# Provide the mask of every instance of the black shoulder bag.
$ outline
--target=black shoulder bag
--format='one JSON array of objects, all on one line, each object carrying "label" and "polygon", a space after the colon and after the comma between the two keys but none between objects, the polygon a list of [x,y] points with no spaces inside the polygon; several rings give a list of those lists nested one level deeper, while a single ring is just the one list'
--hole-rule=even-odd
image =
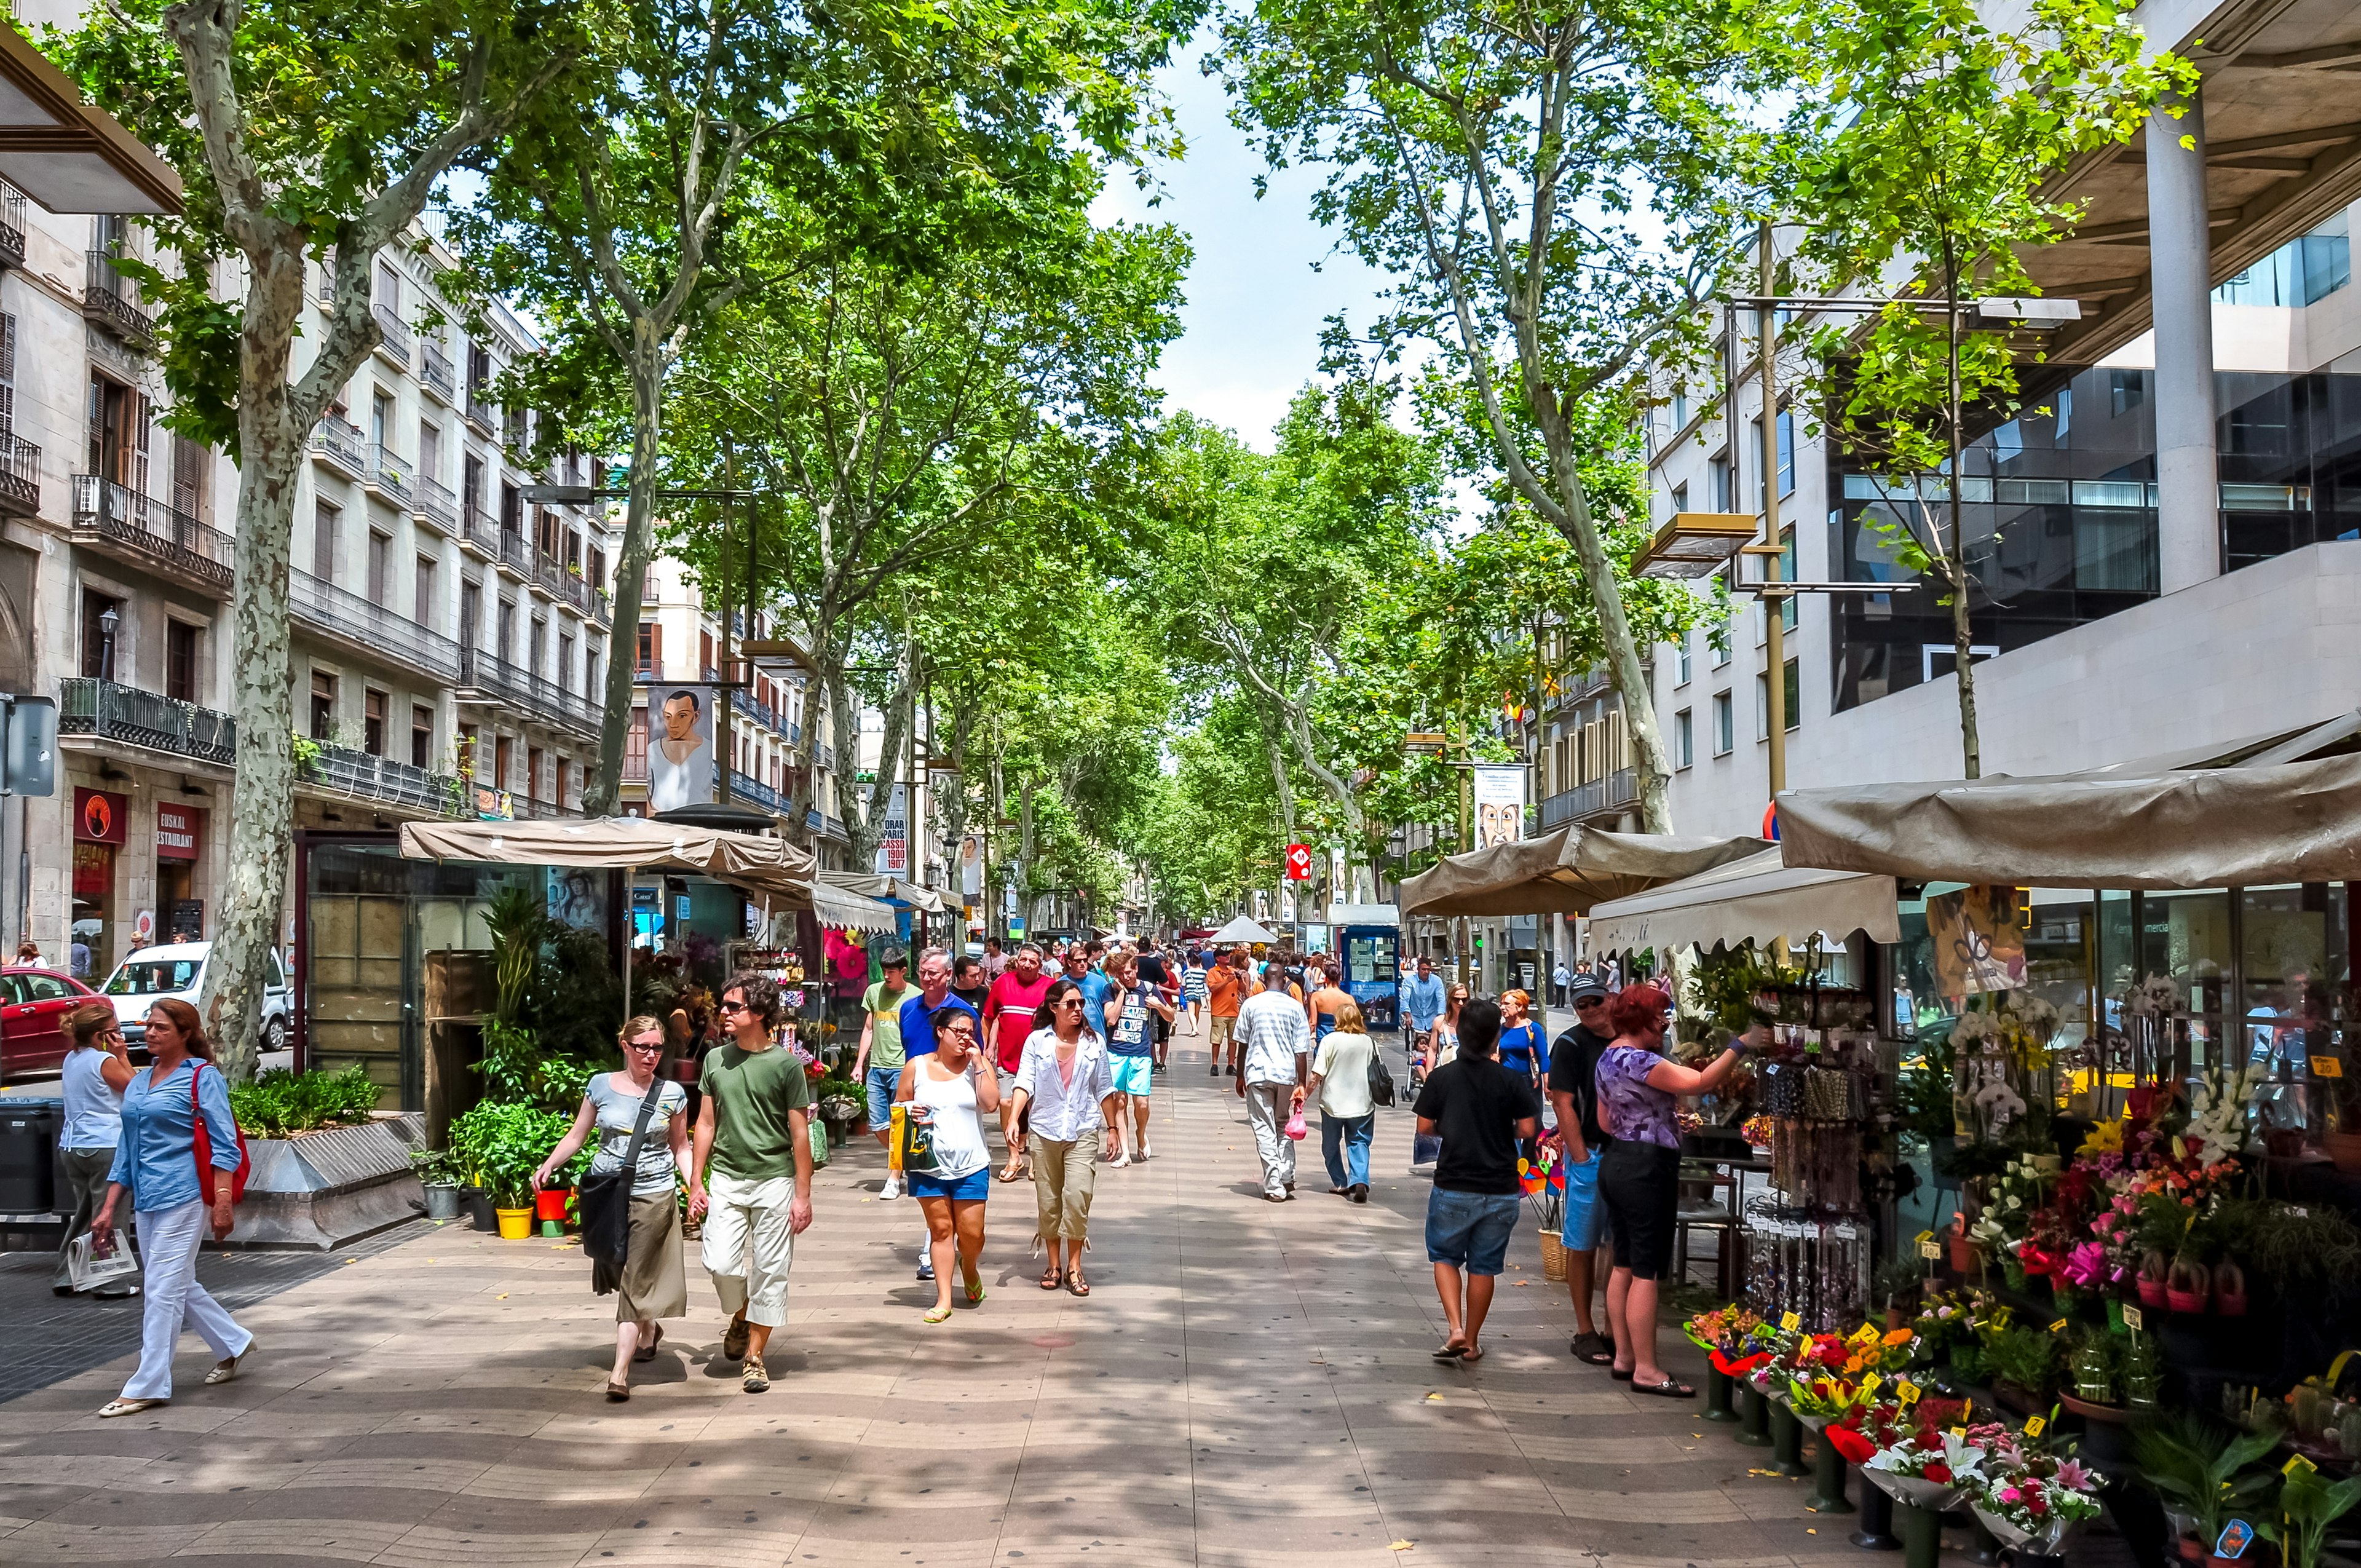
[{"label": "black shoulder bag", "polygon": [[1383,1048],[1372,1037],[1367,1079],[1368,1090],[1374,1107],[1392,1107],[1396,1102],[1396,1088],[1394,1080],[1383,1058]]},{"label": "black shoulder bag", "polygon": [[637,1162],[651,1117],[668,1080],[658,1078],[643,1097],[620,1171],[586,1175],[577,1185],[577,1199],[583,1252],[593,1261],[593,1293],[602,1295],[615,1290],[629,1254],[631,1190],[636,1180]]}]

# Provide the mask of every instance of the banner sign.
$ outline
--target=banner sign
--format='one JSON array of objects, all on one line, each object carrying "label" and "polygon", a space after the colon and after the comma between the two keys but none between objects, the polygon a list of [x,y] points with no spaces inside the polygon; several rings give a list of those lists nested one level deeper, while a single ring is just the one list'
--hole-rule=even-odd
[{"label": "banner sign", "polygon": [[1522,837],[1527,771],[1521,765],[1478,766],[1472,770],[1472,791],[1475,825],[1475,848],[1479,850],[1520,840]]}]

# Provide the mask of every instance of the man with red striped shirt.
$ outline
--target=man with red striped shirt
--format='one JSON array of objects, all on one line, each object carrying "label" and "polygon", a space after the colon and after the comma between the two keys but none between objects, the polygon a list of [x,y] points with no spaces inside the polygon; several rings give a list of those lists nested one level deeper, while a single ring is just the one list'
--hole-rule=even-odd
[{"label": "man with red striped shirt", "polygon": [[1024,1174],[1026,1140],[1022,1120],[1015,1115],[1014,1087],[1027,1041],[1033,1031],[1035,1016],[1052,981],[1044,974],[1041,950],[1028,941],[1018,948],[1005,970],[991,982],[982,1011],[983,1044],[1003,1072],[1002,1129],[1009,1157],[999,1179],[1010,1182]]}]

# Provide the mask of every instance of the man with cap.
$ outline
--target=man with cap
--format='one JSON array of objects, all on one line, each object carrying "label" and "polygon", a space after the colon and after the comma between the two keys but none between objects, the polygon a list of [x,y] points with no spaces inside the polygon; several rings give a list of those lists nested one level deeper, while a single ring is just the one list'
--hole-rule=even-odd
[{"label": "man with cap", "polygon": [[[890,1109],[906,1058],[899,1018],[905,1003],[918,993],[907,981],[908,957],[902,948],[893,946],[879,955],[883,978],[868,987],[863,998],[864,1020],[852,1073],[853,1080],[862,1083],[866,1093],[869,1129],[884,1147],[891,1144]],[[879,1196],[889,1201],[902,1196],[901,1173],[889,1169]]]},{"label": "man with cap", "polygon": [[1607,1365],[1614,1361],[1613,1344],[1598,1332],[1593,1310],[1594,1280],[1602,1276],[1607,1260],[1597,1255],[1603,1234],[1603,1210],[1597,1200],[1597,1181],[1607,1136],[1599,1123],[1596,1075],[1599,1056],[1611,1042],[1612,1030],[1606,1024],[1608,987],[1594,975],[1585,970],[1570,977],[1569,999],[1577,1020],[1552,1044],[1548,1084],[1561,1146],[1567,1162],[1567,1189],[1562,1238],[1568,1252],[1567,1271],[1577,1331],[1570,1347],[1574,1356],[1590,1365]]}]

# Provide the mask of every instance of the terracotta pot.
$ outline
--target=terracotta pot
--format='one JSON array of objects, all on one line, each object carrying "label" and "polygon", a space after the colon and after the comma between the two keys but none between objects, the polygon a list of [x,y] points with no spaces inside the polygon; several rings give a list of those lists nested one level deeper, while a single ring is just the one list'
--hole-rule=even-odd
[{"label": "terracotta pot", "polygon": [[1974,1272],[1978,1266],[1979,1247],[1973,1240],[1955,1233],[1949,1239],[1950,1266],[1953,1272],[1963,1275]]},{"label": "terracotta pot", "polygon": [[2205,1561],[2209,1555],[2202,1541],[2194,1535],[2182,1535],[2176,1542],[2178,1553],[2185,1562],[2197,1563]]},{"label": "terracotta pot", "polygon": [[2247,1297],[2243,1293],[2234,1293],[2217,1292],[2213,1299],[2213,1310],[2220,1315],[2225,1317],[2244,1317],[2247,1310]]},{"label": "terracotta pot", "polygon": [[2168,1288],[2166,1292],[2167,1303],[2170,1310],[2179,1313],[2201,1315],[2207,1311],[2211,1298],[2205,1293]]},{"label": "terracotta pot", "polygon": [[2325,1135],[2323,1144],[2324,1150],[2338,1171],[2349,1174],[2361,1172],[2361,1133],[2332,1132]]},{"label": "terracotta pot", "polygon": [[2162,1280],[2141,1277],[2136,1282],[2136,1291],[2139,1302],[2144,1309],[2158,1309],[2167,1306],[2167,1288]]}]

